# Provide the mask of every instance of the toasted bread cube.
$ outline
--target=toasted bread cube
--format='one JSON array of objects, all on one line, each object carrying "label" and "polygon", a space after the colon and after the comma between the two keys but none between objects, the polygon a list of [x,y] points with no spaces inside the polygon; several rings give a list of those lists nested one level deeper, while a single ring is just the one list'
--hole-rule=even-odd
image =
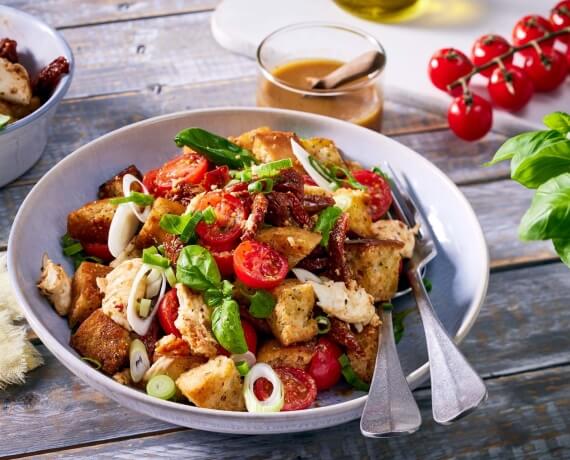
[{"label": "toasted bread cube", "polygon": [[103,294],[99,289],[97,282],[97,278],[105,277],[112,269],[110,267],[96,263],[84,261],[78,268],[74,275],[72,282],[72,302],[68,318],[71,329],[81,323],[102,305]]},{"label": "toasted bread cube", "polygon": [[342,157],[338,149],[333,141],[325,138],[306,138],[301,140],[301,144],[304,148],[304,149],[318,160],[328,166],[333,166],[346,167]]},{"label": "toasted bread cube", "polygon": [[[98,196],[99,199],[118,197],[124,196],[123,189],[123,177],[128,174],[134,175],[137,179],[142,180],[142,174],[135,165],[129,165],[129,166],[120,171],[119,173],[104,183],[99,187]],[[134,183],[132,189],[140,192],[142,191],[139,184],[136,189]]]},{"label": "toasted bread cube", "polygon": [[355,233],[363,237],[369,237],[373,235],[372,230],[372,221],[369,213],[367,204],[369,197],[368,193],[361,190],[343,188],[339,188],[334,193],[334,198],[336,203],[339,208],[348,213],[349,217],[349,229]]},{"label": "toasted bread cube", "polygon": [[270,127],[263,126],[265,127],[261,127],[245,132],[238,136],[231,136],[227,139],[245,149],[252,150],[254,142],[255,136],[259,133],[266,133],[271,131]]},{"label": "toasted bread cube", "polygon": [[419,228],[420,227],[408,228],[402,221],[383,219],[373,223],[372,228],[375,237],[382,240],[394,240],[403,242],[403,246],[400,252],[403,258],[410,258],[412,257],[415,244],[415,237]]},{"label": "toasted bread cube", "polygon": [[352,272],[357,283],[367,291],[373,297],[375,301],[388,301],[393,297],[397,290],[398,285],[401,256],[402,243],[398,241],[388,240],[379,240],[374,244],[350,244],[345,246],[347,258],[347,262]]},{"label": "toasted bread cube", "polygon": [[296,157],[292,152],[291,139],[299,140],[293,132],[271,131],[269,132],[259,132],[255,135],[252,150],[254,157],[261,163],[265,163],[288,158],[293,161],[293,166],[297,169],[303,170]]},{"label": "toasted bread cube", "polygon": [[320,234],[296,227],[269,227],[271,228],[262,229],[256,234],[255,239],[267,244],[287,258],[290,269],[295,267],[298,263],[312,252],[314,248],[318,245],[322,238]]},{"label": "toasted bread cube", "polygon": [[183,339],[178,337],[173,334],[164,336],[156,342],[153,357],[153,361],[155,362],[162,357],[187,357],[191,356],[191,352],[187,342]]},{"label": "toasted bread cube", "polygon": [[316,349],[316,345],[315,341],[311,341],[288,346],[283,346],[278,340],[272,339],[263,344],[258,350],[257,355],[257,362],[261,362],[266,363],[273,367],[293,367],[303,369],[307,368],[315,353]]},{"label": "toasted bread cube", "polygon": [[198,407],[232,411],[241,411],[245,410],[245,403],[242,390],[242,384],[241,379],[233,360],[225,356],[219,356],[213,359],[180,375],[176,381],[176,385],[185,397]]},{"label": "toasted bread cube", "polygon": [[72,212],[68,215],[67,226],[67,233],[73,238],[82,242],[107,244],[110,225],[117,207],[110,203],[108,199],[102,200],[95,200]]},{"label": "toasted bread cube", "polygon": [[100,362],[102,371],[110,375],[117,373],[118,371],[128,365],[129,348],[131,339],[128,331],[116,323],[103,313],[101,308],[93,312],[79,327],[71,338],[71,345],[80,355]]},{"label": "toasted bread cube", "polygon": [[192,353],[212,358],[218,354],[218,344],[213,335],[211,329],[211,323],[210,319],[211,313],[209,308],[205,303],[201,294],[193,293],[189,288],[182,284],[177,284],[176,287],[179,304],[178,316],[175,321],[175,325],[182,337],[188,344]]},{"label": "toasted bread cube", "polygon": [[182,374],[186,372],[207,362],[207,358],[190,354],[189,356],[160,356],[145,373],[143,377],[143,382],[147,382],[156,375],[166,375],[175,380]]},{"label": "toasted bread cube", "polygon": [[282,284],[273,290],[277,302],[273,311],[267,320],[272,332],[282,345],[286,346],[298,342],[304,342],[309,340],[316,336],[318,332],[316,320],[312,318],[312,313],[315,302],[315,296],[312,286],[308,283],[302,283],[296,280],[285,280]]},{"label": "toasted bread cube", "polygon": [[136,246],[142,249],[150,246],[163,244],[166,239],[170,234],[162,229],[160,226],[161,217],[166,214],[173,214],[180,215],[184,213],[185,209],[184,205],[164,198],[157,198],[154,202],[149,216],[136,239]]},{"label": "toasted bread cube", "polygon": [[347,349],[347,356],[355,372],[360,378],[366,382],[370,382],[372,379],[376,358],[378,351],[379,338],[381,321],[376,314],[372,321],[359,333],[354,334],[355,339],[359,346],[357,350],[351,349]]}]

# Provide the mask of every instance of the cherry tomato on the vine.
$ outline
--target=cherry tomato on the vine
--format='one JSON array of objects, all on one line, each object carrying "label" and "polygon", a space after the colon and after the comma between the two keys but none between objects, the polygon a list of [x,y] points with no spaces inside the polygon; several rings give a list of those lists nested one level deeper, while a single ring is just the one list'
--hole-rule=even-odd
[{"label": "cherry tomato on the vine", "polygon": [[543,49],[540,56],[534,48],[530,48],[522,51],[521,53],[524,57],[524,61],[522,67],[533,82],[535,90],[539,92],[546,92],[554,90],[564,82],[568,72],[568,63],[565,56],[558,51],[551,48]]},{"label": "cherry tomato on the vine", "polygon": [[462,93],[462,86],[456,86],[450,92],[447,86],[459,78],[464,76],[472,70],[473,65],[467,56],[460,51],[452,48],[446,48],[437,51],[430,59],[428,67],[428,73],[431,80],[434,85],[441,90],[449,92],[454,95],[458,95]]},{"label": "cherry tomato on the vine", "polygon": [[[550,17],[550,21],[553,30],[557,31],[570,27],[570,0],[563,0],[556,5],[551,11]],[[557,40],[563,41],[565,43],[570,47],[570,34],[568,34],[557,37]]]},{"label": "cherry tomato on the vine", "polygon": [[524,70],[508,65],[505,69],[496,68],[491,76],[488,86],[489,94],[493,102],[497,105],[505,109],[512,111],[517,111],[523,108],[530,100],[534,92],[534,86],[531,79]]},{"label": "cherry tomato on the vine", "polygon": [[326,337],[321,337],[318,342],[315,353],[309,364],[308,373],[314,378],[318,390],[325,390],[334,386],[341,379],[341,366],[338,360],[342,353],[341,349],[336,344]]},{"label": "cherry tomato on the vine", "polygon": [[491,129],[492,123],[492,108],[489,102],[480,96],[475,94],[471,95],[464,95],[456,97],[452,102],[448,110],[448,119],[449,125],[453,132],[459,137],[465,140],[471,141],[476,140],[482,137]]},{"label": "cherry tomato on the vine", "polygon": [[[473,46],[471,55],[473,64],[478,67],[483,65],[495,58],[508,52],[512,48],[509,42],[504,38],[498,35],[488,34],[480,37],[476,40]],[[480,72],[483,76],[490,77],[496,67],[496,65],[488,68]],[[503,64],[511,63],[513,58],[512,55],[503,59]]]},{"label": "cherry tomato on the vine", "polygon": [[267,244],[251,240],[241,242],[234,252],[233,263],[236,276],[241,281],[247,286],[256,289],[270,289],[275,287],[283,281],[289,270],[287,259],[273,248]]},{"label": "cherry tomato on the vine", "polygon": [[[512,36],[514,45],[521,45],[541,37],[552,31],[551,23],[545,18],[539,15],[527,15],[518,21],[512,31]],[[540,44],[552,45],[553,41],[549,40]]]}]

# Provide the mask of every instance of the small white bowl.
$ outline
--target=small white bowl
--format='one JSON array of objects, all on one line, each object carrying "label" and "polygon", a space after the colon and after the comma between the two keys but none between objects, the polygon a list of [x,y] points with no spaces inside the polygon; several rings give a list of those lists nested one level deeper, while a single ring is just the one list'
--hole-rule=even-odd
[{"label": "small white bowl", "polygon": [[33,77],[45,66],[61,55],[69,61],[70,67],[69,74],[63,76],[50,98],[36,111],[0,130],[0,187],[20,176],[35,164],[40,157],[47,143],[48,127],[59,104],[69,88],[72,78],[74,67],[74,63],[72,51],[62,35],[38,19],[28,14],[12,8],[0,5],[0,38],[8,37],[17,41],[20,61]]}]

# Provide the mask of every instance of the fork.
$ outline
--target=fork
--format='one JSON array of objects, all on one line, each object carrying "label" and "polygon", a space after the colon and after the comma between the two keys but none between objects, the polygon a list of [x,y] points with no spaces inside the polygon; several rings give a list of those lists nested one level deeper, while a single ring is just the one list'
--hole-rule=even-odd
[{"label": "fork", "polygon": [[484,383],[468,362],[444,328],[438,318],[425,288],[420,272],[437,254],[434,237],[428,223],[418,211],[417,207],[391,167],[385,163],[386,169],[390,175],[394,209],[398,218],[411,228],[418,222],[421,226],[412,258],[406,264],[406,274],[415,297],[422,321],[427,344],[432,392],[432,407],[433,417],[436,422],[444,425],[449,424],[475,410],[487,397],[487,391]]}]

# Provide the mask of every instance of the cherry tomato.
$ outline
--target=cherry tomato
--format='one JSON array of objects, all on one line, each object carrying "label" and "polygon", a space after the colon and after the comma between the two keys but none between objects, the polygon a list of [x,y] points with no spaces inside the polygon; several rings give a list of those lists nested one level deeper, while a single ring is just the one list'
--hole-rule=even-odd
[{"label": "cherry tomato", "polygon": [[564,82],[568,72],[568,64],[564,55],[558,51],[551,48],[542,49],[542,56],[539,56],[534,48],[526,49],[521,52],[524,57],[523,69],[533,81],[534,87],[537,92],[546,92],[554,90]]},{"label": "cherry tomato", "polygon": [[227,278],[234,275],[233,260],[233,249],[221,249],[223,250],[215,249],[209,249],[210,253],[211,253],[215,260],[219,270],[223,278]]},{"label": "cherry tomato", "polygon": [[202,184],[206,191],[214,190],[223,188],[230,180],[229,167],[224,165],[215,168],[215,169],[206,173],[203,180]]},{"label": "cherry tomato", "polygon": [[318,390],[325,390],[334,386],[341,379],[341,366],[338,360],[342,353],[341,349],[329,339],[323,337],[320,338],[316,347],[316,351],[309,365],[308,372],[314,378]]},{"label": "cherry tomato", "polygon": [[176,187],[179,183],[195,184],[199,184],[202,180],[208,168],[208,161],[204,156],[192,153],[189,154],[185,153],[171,160],[163,165],[156,174],[154,181],[155,194],[162,196]]},{"label": "cherry tomato", "polygon": [[449,125],[453,132],[459,137],[465,140],[471,141],[476,140],[484,136],[490,129],[492,125],[492,108],[488,101],[477,95],[474,94],[470,96],[465,95],[457,97],[453,100],[448,110],[448,119]]},{"label": "cherry tomato", "polygon": [[155,187],[156,189],[156,177],[158,173],[159,169],[160,168],[156,168],[149,171],[145,174],[143,178],[143,182],[144,186],[148,189],[150,193],[154,195],[156,192]]},{"label": "cherry tomato", "polygon": [[233,260],[235,275],[247,286],[256,289],[270,289],[275,287],[283,281],[289,270],[287,259],[267,244],[251,240],[242,242],[235,250]]},{"label": "cherry tomato", "polygon": [[[282,382],[284,389],[284,396],[285,402],[282,411],[289,411],[306,409],[312,405],[316,398],[317,394],[317,388],[315,380],[308,373],[301,369],[289,367],[275,367],[274,370]],[[254,384],[254,393],[257,398],[262,401],[268,398],[271,394],[273,390],[272,384],[265,378],[260,378]]]},{"label": "cherry tomato", "polygon": [[[552,31],[552,28],[549,21],[544,17],[537,15],[529,15],[520,19],[513,28],[512,35],[514,45],[521,45],[529,42],[532,40],[539,38]],[[541,45],[545,44],[552,45],[552,41],[541,42]]]},{"label": "cherry tomato", "polygon": [[158,306],[158,310],[157,315],[161,326],[166,334],[173,334],[178,337],[182,337],[175,324],[175,322],[178,316],[179,303],[177,295],[176,288],[173,288],[165,294]]},{"label": "cherry tomato", "polygon": [[315,186],[317,185],[316,183],[309,175],[305,174],[304,176],[303,174],[303,181],[305,185]]},{"label": "cherry tomato", "polygon": [[[472,61],[475,66],[482,66],[493,59],[506,53],[511,49],[510,43],[504,38],[498,35],[490,34],[482,36],[475,41],[472,50]],[[483,76],[490,77],[497,65],[488,68],[480,72]],[[505,63],[512,63],[513,57],[511,56],[502,60]]]},{"label": "cherry tomato", "polygon": [[358,170],[353,172],[353,176],[358,182],[367,187],[370,197],[368,207],[371,217],[373,221],[379,220],[389,209],[392,203],[392,196],[389,183],[381,176],[371,171],[365,170]]},{"label": "cherry tomato", "polygon": [[459,78],[464,76],[472,70],[473,65],[467,56],[460,51],[452,48],[447,48],[437,51],[431,58],[428,67],[428,73],[433,84],[441,90],[449,92],[453,95],[458,95],[462,93],[462,86],[455,86],[451,92],[447,90],[448,85]]},{"label": "cherry tomato", "polygon": [[220,191],[207,192],[196,204],[196,210],[204,210],[210,206],[214,209],[216,216],[215,222],[211,224],[207,224],[203,221],[199,222],[196,228],[196,232],[201,239],[209,246],[213,248],[226,249],[233,242],[238,239],[242,232],[242,227],[246,218],[246,212],[245,207],[241,200],[228,193]]},{"label": "cherry tomato", "polygon": [[82,243],[83,248],[86,254],[90,256],[97,257],[105,261],[110,261],[114,259],[109,249],[107,244],[103,243]]},{"label": "cherry tomato", "polygon": [[505,69],[496,68],[491,77],[488,86],[489,94],[493,102],[497,105],[508,110],[517,111],[523,108],[530,100],[534,92],[534,86],[532,81],[526,72],[511,65],[507,65]]},{"label": "cherry tomato", "polygon": [[[550,22],[554,31],[561,30],[570,27],[570,0],[563,0],[554,7],[551,11],[550,18]],[[556,39],[565,43],[570,47],[570,34],[560,36]]]}]

